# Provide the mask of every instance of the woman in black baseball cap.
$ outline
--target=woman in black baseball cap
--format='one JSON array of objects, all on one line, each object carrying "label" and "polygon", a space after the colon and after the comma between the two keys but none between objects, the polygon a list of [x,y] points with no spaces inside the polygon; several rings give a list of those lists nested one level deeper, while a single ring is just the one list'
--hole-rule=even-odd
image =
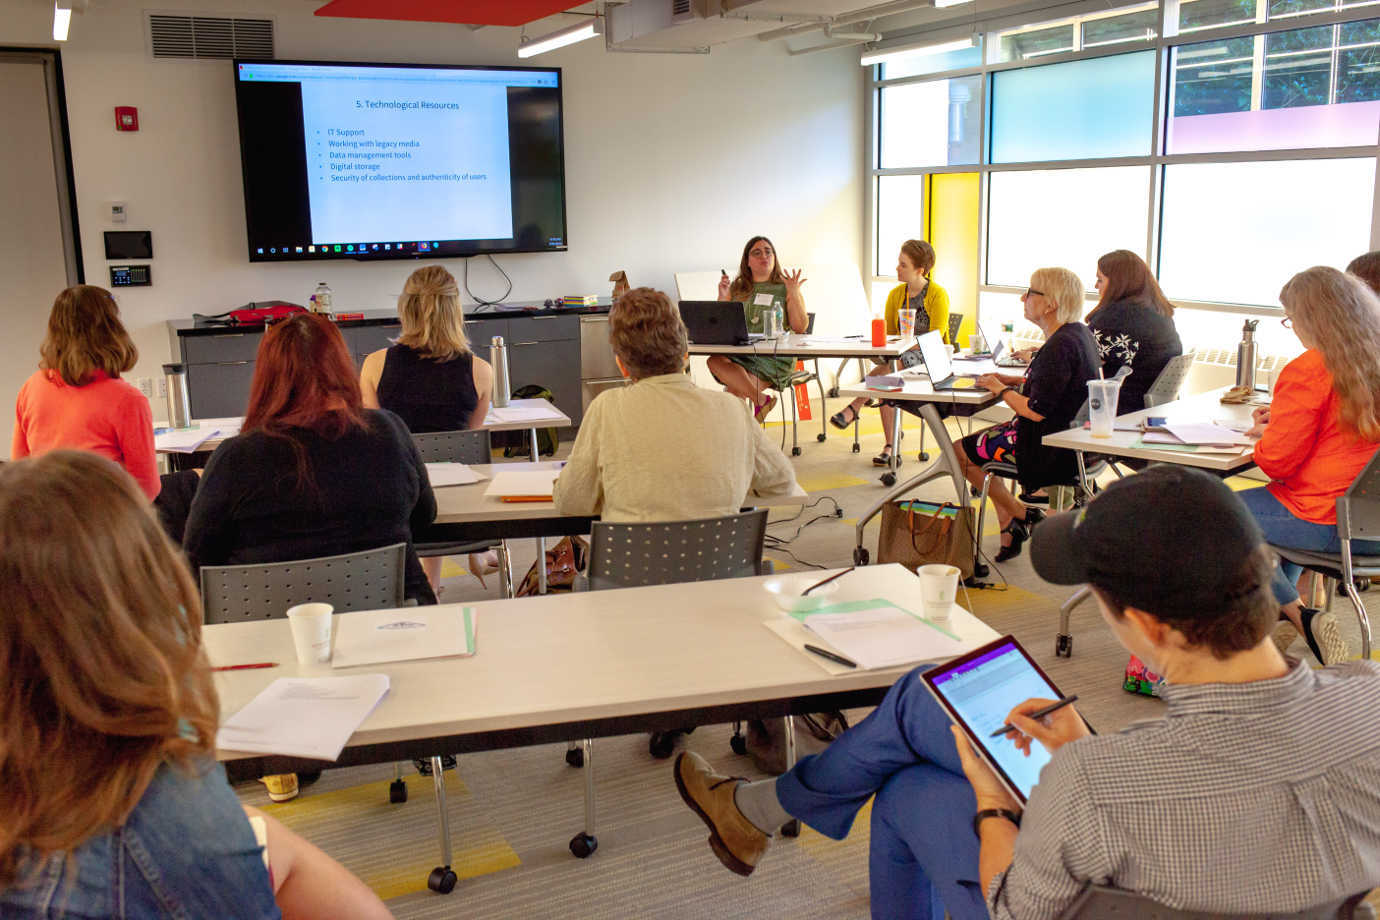
[{"label": "woman in black baseball cap", "polygon": [[1026,751],[1037,742],[1053,754],[1023,809],[972,750],[913,671],[895,684],[875,711],[817,755],[809,756],[776,780],[751,783],[716,774],[703,759],[687,751],[675,763],[681,796],[711,829],[711,848],[724,865],[743,876],[752,872],[777,828],[794,816],[835,840],[846,836],[858,811],[871,800],[870,868],[873,917],[1050,920],[1062,915],[1089,883],[1123,888],[1178,909],[1233,915],[1293,913],[1339,901],[1380,884],[1380,748],[1380,664],[1358,661],[1317,672],[1282,656],[1268,637],[1278,610],[1270,588],[1272,563],[1258,527],[1244,505],[1220,480],[1199,471],[1165,465],[1113,484],[1084,509],[1047,519],[1033,535],[1032,562],[1040,576],[1057,584],[1090,584],[1117,640],[1164,676],[1165,718],[1095,735],[1070,705],[1036,721],[1028,716],[1052,700],[1029,699],[1008,713],[1011,743]]}]

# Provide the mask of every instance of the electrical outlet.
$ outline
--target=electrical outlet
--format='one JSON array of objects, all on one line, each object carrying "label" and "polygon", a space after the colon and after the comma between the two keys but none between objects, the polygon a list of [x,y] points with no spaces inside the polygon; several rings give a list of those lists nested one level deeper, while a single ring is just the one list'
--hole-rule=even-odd
[{"label": "electrical outlet", "polygon": [[157,395],[160,399],[167,399],[167,381],[166,377],[157,377],[155,379]]},{"label": "electrical outlet", "polygon": [[138,377],[135,382],[138,389],[145,397],[151,400],[154,398],[154,392],[153,379],[149,377]]}]

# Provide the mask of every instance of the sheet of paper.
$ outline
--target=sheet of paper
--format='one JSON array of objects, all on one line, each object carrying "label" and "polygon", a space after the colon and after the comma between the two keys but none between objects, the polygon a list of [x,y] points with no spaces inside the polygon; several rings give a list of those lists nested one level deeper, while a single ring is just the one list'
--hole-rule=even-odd
[{"label": "sheet of paper", "polygon": [[302,678],[281,678],[274,681],[243,708],[223,723],[217,735],[216,746],[224,750],[306,757],[335,761],[348,740],[388,692],[389,678],[381,673],[344,677]]},{"label": "sheet of paper", "polygon": [[342,668],[391,662],[455,656],[472,656],[475,651],[477,612],[470,606],[445,605],[347,614],[336,617],[336,630],[332,667]]},{"label": "sheet of paper", "polygon": [[889,667],[921,661],[950,658],[963,653],[971,646],[942,625],[937,625],[895,606],[876,605],[839,613],[821,612],[813,613],[804,619],[805,626],[833,647],[865,669]]},{"label": "sheet of paper", "polygon": [[527,421],[546,422],[553,420],[553,415],[550,410],[539,407],[524,407],[509,406],[509,407],[491,408],[485,422],[490,424],[500,422],[523,422]]},{"label": "sheet of paper", "polygon": [[218,428],[189,428],[168,431],[155,436],[155,446],[158,451],[189,453],[194,452],[200,445],[214,437],[220,432]]},{"label": "sheet of paper", "polygon": [[435,488],[458,485],[466,485],[476,483],[489,477],[476,472],[464,464],[452,462],[427,462],[426,466],[431,486]]},{"label": "sheet of paper", "polygon": [[523,498],[544,497],[551,498],[554,480],[559,476],[560,469],[545,470],[497,471],[485,491],[485,497],[508,498],[512,497]]},{"label": "sheet of paper", "polygon": [[1174,441],[1153,441],[1148,438],[1154,432],[1147,432],[1144,436],[1131,444],[1131,448],[1142,448],[1155,450],[1178,451],[1192,453],[1216,454],[1225,455],[1242,455],[1248,448],[1233,446],[1192,445]]},{"label": "sheet of paper", "polygon": [[242,428],[243,417],[222,417],[224,418],[193,419],[191,423],[202,428],[214,428],[218,430],[222,438],[227,438],[238,434]]},{"label": "sheet of paper", "polygon": [[1249,446],[1253,444],[1253,440],[1240,433],[1209,422],[1182,422],[1170,420],[1163,427],[1185,444],[1210,445],[1222,446],[1226,445]]}]

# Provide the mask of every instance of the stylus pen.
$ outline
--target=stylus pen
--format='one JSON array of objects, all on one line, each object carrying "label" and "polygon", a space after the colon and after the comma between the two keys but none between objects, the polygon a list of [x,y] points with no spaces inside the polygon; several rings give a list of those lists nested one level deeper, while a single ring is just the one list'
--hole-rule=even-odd
[{"label": "stylus pen", "polygon": [[857,664],[849,659],[819,647],[804,643],[803,648],[809,652],[836,663],[851,668],[856,668]]},{"label": "stylus pen", "polygon": [[[1028,715],[1028,719],[1037,720],[1045,717],[1061,708],[1077,701],[1078,696],[1074,694]],[[1003,727],[993,732],[989,737],[998,737],[1016,729],[1012,724],[1006,723]]]}]

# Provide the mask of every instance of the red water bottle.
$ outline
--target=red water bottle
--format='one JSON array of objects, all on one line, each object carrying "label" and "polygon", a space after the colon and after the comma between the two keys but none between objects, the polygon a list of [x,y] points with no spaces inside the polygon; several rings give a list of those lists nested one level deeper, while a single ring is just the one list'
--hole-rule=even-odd
[{"label": "red water bottle", "polygon": [[885,321],[881,318],[873,318],[871,326],[871,345],[874,347],[883,347],[886,343],[886,338]]}]

